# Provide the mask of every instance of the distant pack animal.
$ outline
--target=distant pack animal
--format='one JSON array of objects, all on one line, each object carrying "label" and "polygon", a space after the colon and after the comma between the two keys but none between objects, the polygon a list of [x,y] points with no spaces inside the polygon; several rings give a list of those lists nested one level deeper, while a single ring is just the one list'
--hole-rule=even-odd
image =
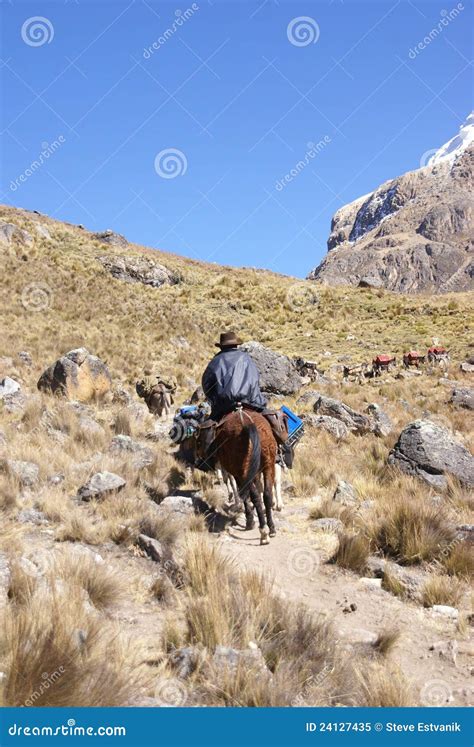
[{"label": "distant pack animal", "polygon": [[380,376],[382,372],[387,373],[396,367],[396,357],[385,354],[382,354],[375,357],[372,362],[372,369],[375,376]]},{"label": "distant pack animal", "polygon": [[445,347],[439,346],[433,346],[429,348],[427,355],[428,361],[437,365],[445,371],[447,371],[449,367],[450,358],[449,351]]},{"label": "distant pack animal", "polygon": [[426,357],[417,351],[409,351],[403,355],[403,364],[405,368],[415,367],[418,368],[421,364],[425,363]]},{"label": "distant pack animal", "polygon": [[[240,498],[244,505],[246,520],[246,529],[252,529],[254,524],[253,507],[257,510],[260,532],[260,544],[265,545],[276,532],[272,516],[273,488],[275,481],[275,467],[277,455],[277,444],[270,425],[263,414],[240,407],[228,414],[216,425],[211,422],[203,424],[196,435],[196,456],[201,467],[209,455],[211,444],[213,455],[221,467],[235,479]],[[263,502],[259,489],[259,477],[263,478]]]},{"label": "distant pack animal", "polygon": [[148,377],[141,380],[136,383],[136,391],[139,397],[144,399],[149,411],[153,414],[159,417],[168,417],[171,412],[171,407],[174,402],[173,395],[176,389],[176,385],[174,381],[167,382],[158,377]]},{"label": "distant pack animal", "polygon": [[352,381],[357,382],[361,384],[364,383],[366,378],[369,367],[369,363],[362,363],[344,366],[343,371],[343,380],[348,381]]}]

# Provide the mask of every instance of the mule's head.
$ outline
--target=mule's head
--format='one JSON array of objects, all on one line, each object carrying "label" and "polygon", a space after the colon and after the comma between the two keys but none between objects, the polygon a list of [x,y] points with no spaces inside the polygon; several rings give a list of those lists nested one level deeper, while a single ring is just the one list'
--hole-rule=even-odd
[{"label": "mule's head", "polygon": [[203,423],[196,431],[194,435],[194,463],[197,468],[204,471],[209,471],[215,469],[216,455],[213,453],[212,444],[215,438],[215,424],[208,425]]}]

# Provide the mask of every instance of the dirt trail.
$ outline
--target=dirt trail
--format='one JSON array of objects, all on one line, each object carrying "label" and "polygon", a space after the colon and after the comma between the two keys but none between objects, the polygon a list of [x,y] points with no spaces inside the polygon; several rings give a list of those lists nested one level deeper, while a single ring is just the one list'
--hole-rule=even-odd
[{"label": "dirt trail", "polygon": [[[259,570],[268,579],[274,579],[275,589],[291,602],[301,602],[316,612],[325,614],[332,620],[342,642],[354,645],[368,643],[380,632],[394,627],[400,631],[400,638],[390,656],[392,661],[397,663],[413,685],[414,697],[425,705],[474,705],[474,646],[468,634],[460,634],[456,622],[436,616],[433,612],[412,602],[406,602],[383,590],[361,580],[353,573],[324,563],[324,552],[330,539],[327,533],[315,532],[306,527],[307,505],[293,500],[276,521],[279,526],[277,536],[265,547],[260,547],[258,530],[243,532],[243,525],[234,527],[216,540],[226,554],[234,559],[240,568]],[[440,655],[438,651],[430,651],[430,646],[437,642],[451,643],[457,653]],[[356,605],[355,611],[349,611],[351,603]]]}]

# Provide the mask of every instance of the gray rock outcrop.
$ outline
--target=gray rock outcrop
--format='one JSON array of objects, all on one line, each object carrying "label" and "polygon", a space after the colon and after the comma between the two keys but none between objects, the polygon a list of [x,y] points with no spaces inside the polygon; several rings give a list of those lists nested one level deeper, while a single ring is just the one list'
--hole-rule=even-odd
[{"label": "gray rock outcrop", "polygon": [[349,431],[359,434],[364,434],[370,432],[371,428],[371,423],[369,418],[365,415],[354,410],[350,407],[342,402],[325,396],[320,396],[314,405],[314,410],[316,414],[337,419],[345,424]]},{"label": "gray rock outcrop", "polygon": [[402,471],[421,478],[428,484],[437,489],[444,489],[447,485],[446,475],[451,475],[457,478],[465,487],[474,487],[474,458],[462,443],[457,440],[447,429],[428,420],[417,420],[407,425],[402,431],[396,444],[389,456],[389,463],[399,467]]},{"label": "gray rock outcrop", "polygon": [[471,196],[474,185],[474,147],[470,145],[453,160],[437,162],[384,183],[372,193],[364,196],[338,210],[332,220],[327,257],[307,276],[311,280],[318,280],[330,285],[349,285],[373,288],[383,287],[392,291],[408,293],[466,291],[474,288],[474,210]]},{"label": "gray rock outcrop", "polygon": [[301,388],[303,381],[297,370],[295,363],[287,356],[276,352],[255,341],[252,341],[240,346],[247,351],[254,361],[260,373],[260,383],[262,391],[271,394],[279,394],[286,395],[293,394]]},{"label": "gray rock outcrop", "polygon": [[164,285],[173,285],[181,281],[178,276],[163,265],[145,256],[105,255],[101,255],[96,258],[110,274],[116,279],[131,283],[140,283],[158,288]]}]

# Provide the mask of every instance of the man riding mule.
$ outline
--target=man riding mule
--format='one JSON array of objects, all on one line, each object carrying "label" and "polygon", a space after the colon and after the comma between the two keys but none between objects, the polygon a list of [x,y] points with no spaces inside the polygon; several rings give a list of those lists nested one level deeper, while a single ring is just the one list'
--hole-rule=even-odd
[{"label": "man riding mule", "polygon": [[[216,345],[221,350],[211,361],[205,370],[202,380],[203,391],[212,408],[210,418],[201,425],[197,438],[197,455],[196,466],[206,470],[215,468],[217,462],[234,477],[245,508],[247,529],[253,526],[253,512],[251,503],[255,506],[259,521],[262,545],[268,543],[268,529],[272,537],[275,532],[272,515],[273,487],[275,480],[275,466],[278,452],[277,441],[284,444],[288,434],[284,415],[266,411],[267,402],[260,390],[258,369],[249,355],[238,347],[243,343],[233,332],[221,333],[220,340]],[[257,480],[261,473],[263,480],[263,492],[264,510]]]},{"label": "man riding mule", "polygon": [[232,411],[238,402],[258,412],[265,409],[267,402],[260,390],[258,369],[249,354],[238,348],[243,343],[234,332],[225,332],[220,335],[220,342],[215,344],[220,350],[209,363],[202,377],[202,386],[205,396],[212,406],[211,419],[218,421],[227,413]]}]

